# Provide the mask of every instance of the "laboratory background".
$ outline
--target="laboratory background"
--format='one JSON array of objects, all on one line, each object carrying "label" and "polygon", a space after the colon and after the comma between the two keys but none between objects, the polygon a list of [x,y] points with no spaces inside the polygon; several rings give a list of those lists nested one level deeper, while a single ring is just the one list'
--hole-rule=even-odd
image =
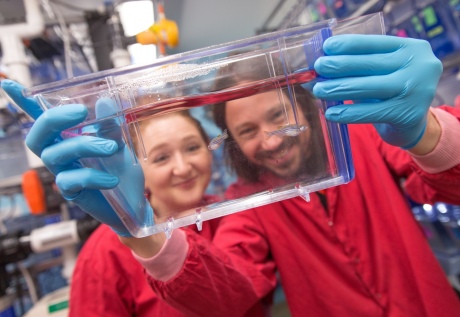
[{"label": "laboratory background", "polygon": [[[438,58],[442,61],[444,69],[432,106],[448,105],[460,108],[460,0],[238,0],[226,1],[204,0],[125,1],[61,0],[0,0],[0,77],[13,79],[28,87],[134,64],[148,64],[160,57],[176,54],[288,28],[334,18],[341,20],[383,11],[387,35],[427,39]],[[24,145],[24,138],[32,123],[31,119],[16,108],[4,93],[0,91],[0,317],[43,316],[68,316],[70,280],[79,250],[99,223],[72,204],[62,198],[55,185],[55,178]],[[433,250],[452,286],[460,297],[460,207],[439,202],[433,205],[419,205],[411,202],[414,216],[420,223]],[[291,316],[280,285],[274,295],[273,316]],[[217,178],[211,186],[227,186],[218,182],[234,180],[230,176]],[[210,135],[217,134],[217,129],[210,121],[205,128]],[[197,109],[195,114],[205,121],[208,114]],[[218,169],[220,158],[218,152],[214,163]]]}]

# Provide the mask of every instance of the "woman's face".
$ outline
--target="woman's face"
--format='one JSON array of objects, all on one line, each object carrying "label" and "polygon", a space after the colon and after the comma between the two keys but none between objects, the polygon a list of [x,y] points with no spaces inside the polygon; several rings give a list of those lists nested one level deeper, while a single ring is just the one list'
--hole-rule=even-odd
[{"label": "woman's face", "polygon": [[173,213],[199,206],[211,177],[212,154],[207,150],[207,145],[198,128],[190,119],[178,113],[174,113],[151,119],[140,127],[148,160],[142,162],[146,187],[151,193],[150,203],[159,217],[168,216]]},{"label": "woman's face", "polygon": [[[298,173],[305,159],[311,155],[309,146],[307,146],[311,136],[311,132],[309,128],[298,135],[294,137],[281,137],[275,136],[267,137],[265,133],[276,130],[280,126],[295,122],[293,112],[290,106],[289,98],[284,98],[288,106],[284,107],[281,103],[277,91],[269,91],[269,92],[258,94],[248,97],[230,101],[226,103],[226,121],[228,128],[239,147],[248,160],[271,171],[276,175],[282,178],[287,178],[292,177]],[[303,113],[299,108],[298,112],[299,124],[308,126]]]}]

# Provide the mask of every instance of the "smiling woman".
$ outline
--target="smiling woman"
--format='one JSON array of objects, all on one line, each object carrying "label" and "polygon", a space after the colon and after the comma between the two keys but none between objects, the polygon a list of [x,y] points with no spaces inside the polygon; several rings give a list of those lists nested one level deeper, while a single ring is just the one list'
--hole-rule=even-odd
[{"label": "smiling woman", "polygon": [[[180,111],[146,119],[139,123],[139,129],[147,158],[139,160],[144,173],[146,193],[153,208],[156,222],[165,222],[171,215],[176,215],[191,208],[208,204],[214,201],[213,196],[204,194],[211,178],[212,152],[206,147],[210,140],[199,122],[186,111]],[[133,257],[130,249],[121,244],[117,236],[108,226],[102,225],[90,238],[80,252],[74,275],[71,293],[70,316],[97,316],[106,315],[123,317],[130,316],[184,316],[171,306],[160,300],[147,283],[143,273],[144,268]],[[175,231],[171,241],[183,234],[178,231],[195,232],[201,239],[212,240],[221,219],[213,219],[205,223],[199,233],[195,225]],[[154,243],[148,240],[148,250],[161,249],[165,239],[164,235],[153,235]],[[248,316],[262,316],[263,309],[257,304],[256,313],[250,312]],[[140,153],[140,145],[137,138],[133,138],[135,150]],[[130,241],[142,244],[144,240],[136,238]]]},{"label": "smiling woman", "polygon": [[211,177],[212,155],[207,146],[209,139],[199,122],[186,111],[182,111],[151,118],[141,122],[140,130],[147,156],[141,163],[144,173],[146,190],[149,194],[149,200],[155,212],[156,221],[164,221],[170,216],[184,210],[202,205],[206,201],[210,200],[209,197],[204,197],[204,193],[209,183]]}]

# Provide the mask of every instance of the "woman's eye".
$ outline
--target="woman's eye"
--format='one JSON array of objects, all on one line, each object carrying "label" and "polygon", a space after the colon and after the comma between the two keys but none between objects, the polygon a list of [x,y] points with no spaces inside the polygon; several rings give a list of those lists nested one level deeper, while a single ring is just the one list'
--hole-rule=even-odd
[{"label": "woman's eye", "polygon": [[153,163],[161,163],[166,162],[169,157],[169,155],[163,154],[162,155],[158,155],[153,159]]},{"label": "woman's eye", "polygon": [[272,122],[280,122],[284,121],[283,111],[282,110],[278,110],[280,111],[275,112],[272,117],[272,119],[271,117]]},{"label": "woman's eye", "polygon": [[201,147],[201,145],[197,144],[192,144],[194,145],[190,145],[187,147],[187,151],[192,152],[199,150]]}]

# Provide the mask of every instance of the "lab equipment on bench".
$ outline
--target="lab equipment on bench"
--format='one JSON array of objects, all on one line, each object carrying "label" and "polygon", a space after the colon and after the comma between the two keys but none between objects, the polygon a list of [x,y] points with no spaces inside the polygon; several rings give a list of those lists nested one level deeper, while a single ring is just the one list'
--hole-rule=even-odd
[{"label": "lab equipment on bench", "polygon": [[[0,235],[0,316],[15,317],[13,306],[14,300],[14,295],[8,292],[11,277],[5,268],[6,265],[24,260],[30,255],[49,251],[58,248],[64,249],[68,247],[74,247],[82,241],[86,240],[93,231],[98,227],[100,223],[88,216],[81,219],[73,219],[50,224],[34,229],[29,233],[25,233],[17,231],[4,235]],[[46,295],[38,300],[25,316],[43,317],[48,316],[68,316],[69,287],[65,286]],[[66,261],[72,261],[72,268],[76,259],[67,258],[64,251],[61,259],[66,267]],[[10,303],[7,309],[2,310],[2,304]],[[32,279],[28,283],[33,283]]]},{"label": "lab equipment on bench", "polygon": [[[3,229],[0,233],[0,317],[13,317],[17,314],[21,315],[27,310],[26,316],[42,317],[47,316],[68,316],[69,285],[77,257],[77,246],[87,239],[100,223],[95,219],[68,205],[59,193],[54,183],[55,178],[44,166],[24,172],[21,179],[14,178],[4,179],[0,185],[0,194],[10,196],[14,193],[22,193],[31,213],[35,216],[10,217],[10,219],[1,219]],[[50,278],[50,271],[45,271],[51,267],[60,270],[61,281],[67,286],[61,286]],[[17,276],[19,271],[27,287],[27,292],[22,292],[22,286]],[[28,303],[33,304],[33,308],[27,309]],[[40,277],[45,279],[45,284]]]},{"label": "lab equipment on bench", "polygon": [[[325,80],[314,71],[313,65],[318,58],[323,55],[322,44],[331,35],[352,33],[365,34],[384,34],[382,14],[378,13],[343,21],[329,20],[184,53],[161,58],[151,65],[133,66],[100,72],[27,89],[24,95],[36,98],[44,110],[68,104],[83,104],[88,112],[85,120],[60,134],[65,139],[81,136],[95,136],[116,140],[119,151],[110,157],[84,158],[80,160],[83,166],[95,168],[117,176],[119,180],[117,187],[101,191],[132,236],[138,237],[163,232],[169,237],[174,228],[196,224],[200,230],[203,221],[300,195],[307,200],[312,192],[349,182],[354,177],[354,172],[346,126],[326,121],[323,115],[326,109],[338,103],[316,100],[308,90],[312,83]],[[252,192],[236,192],[231,199],[225,197],[225,190],[206,192],[213,197],[213,202],[185,210],[179,210],[171,216],[163,218],[156,214],[143,194],[144,180],[141,166],[147,155],[139,125],[145,120],[178,111],[207,107],[216,113],[225,102],[244,98],[268,92],[275,92],[278,99],[278,108],[283,115],[282,122],[272,128],[269,140],[284,140],[288,143],[300,140],[307,134],[320,136],[317,148],[309,148],[310,143],[298,141],[302,150],[321,153],[318,162],[319,169],[308,170],[306,166],[290,177],[273,179],[263,184],[256,184]],[[227,138],[218,147],[215,142],[209,146],[209,151],[223,151],[225,157],[238,150],[234,140]],[[253,170],[263,176],[270,173],[265,169],[253,164]],[[304,126],[305,120],[318,122],[318,127]],[[247,78],[242,82],[235,82],[234,77]],[[281,157],[275,164],[285,163]],[[308,109],[307,103],[315,106]],[[169,132],[174,135],[174,126]],[[210,141],[217,136],[209,136]]]}]

